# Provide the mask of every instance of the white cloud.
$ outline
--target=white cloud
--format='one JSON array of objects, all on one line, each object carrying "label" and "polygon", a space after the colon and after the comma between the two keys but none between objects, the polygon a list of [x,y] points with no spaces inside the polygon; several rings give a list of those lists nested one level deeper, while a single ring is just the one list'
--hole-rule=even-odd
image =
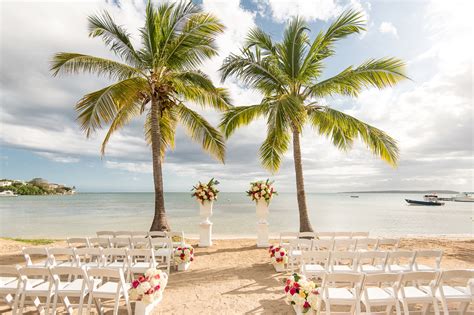
[{"label": "white cloud", "polygon": [[391,34],[397,38],[398,38],[398,32],[396,27],[390,22],[382,22],[379,27],[379,31],[382,33],[387,34]]},{"label": "white cloud", "polygon": [[106,161],[105,163],[105,167],[111,169],[123,170],[128,172],[137,173],[151,174],[152,172],[152,164],[148,162],[124,162],[110,161]]},{"label": "white cloud", "polygon": [[48,152],[36,152],[36,154],[43,157],[58,163],[67,163],[65,164],[72,163],[76,163],[80,161],[80,159],[76,157],[60,155],[60,154]]}]

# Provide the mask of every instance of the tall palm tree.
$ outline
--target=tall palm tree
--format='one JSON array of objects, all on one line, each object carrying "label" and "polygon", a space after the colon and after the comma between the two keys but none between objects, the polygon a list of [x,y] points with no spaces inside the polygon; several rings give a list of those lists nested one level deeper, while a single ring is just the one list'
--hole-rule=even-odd
[{"label": "tall palm tree", "polygon": [[335,54],[335,43],[341,39],[364,30],[364,21],[361,13],[350,10],[343,13],[326,31],[321,31],[311,42],[307,24],[301,18],[293,18],[285,29],[283,40],[275,44],[270,36],[258,28],[250,31],[245,44],[239,53],[228,56],[220,69],[223,82],[230,76],[235,76],[248,86],[259,90],[264,96],[259,104],[230,108],[225,114],[220,125],[227,138],[239,127],[250,124],[254,120],[264,116],[267,122],[267,136],[260,149],[260,158],[264,167],[273,172],[279,169],[283,155],[288,149],[292,137],[295,173],[300,222],[300,231],[312,231],[306,203],[300,143],[300,136],[307,123],[319,134],[330,138],[335,146],[344,150],[349,149],[357,137],[363,140],[371,151],[392,165],[396,165],[398,156],[396,141],[382,131],[336,109],[323,105],[322,98],[339,95],[357,96],[361,90],[367,87],[385,88],[393,85],[406,78],[404,61],[393,58],[371,59],[356,67],[350,66],[335,76],[321,80],[325,59]]},{"label": "tall palm tree", "polygon": [[162,165],[166,150],[174,147],[176,126],[179,122],[186,128],[190,137],[201,144],[203,148],[220,161],[224,161],[225,147],[223,135],[209,124],[201,115],[187,106],[188,101],[223,111],[230,107],[228,95],[224,89],[216,88],[208,76],[198,70],[203,61],[217,54],[215,39],[217,35],[223,32],[224,27],[215,16],[204,12],[191,2],[165,3],[155,7],[150,1],[147,6],[144,26],[140,29],[141,45],[140,49],[134,48],[130,34],[106,12],[88,17],[90,37],[100,37],[107,46],[122,62],[83,54],[62,52],[55,55],[52,62],[51,70],[54,76],[63,73],[92,73],[110,78],[116,82],[97,91],[87,94],[76,104],[77,118],[88,137],[105,125],[110,125],[102,144],[101,153],[105,155],[105,148],[112,134],[119,130],[137,116],[146,115],[144,127],[145,138],[151,146],[155,195],[155,214],[150,230],[169,230],[164,204]]}]

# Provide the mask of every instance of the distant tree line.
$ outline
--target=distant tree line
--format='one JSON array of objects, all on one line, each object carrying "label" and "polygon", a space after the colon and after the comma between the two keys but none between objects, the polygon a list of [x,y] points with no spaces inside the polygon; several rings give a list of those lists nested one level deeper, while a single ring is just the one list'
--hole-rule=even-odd
[{"label": "distant tree line", "polygon": [[24,182],[6,179],[0,180],[0,182],[11,182],[11,185],[5,186],[0,187],[0,192],[9,190],[18,195],[34,195],[69,194],[73,194],[75,187],[69,187],[62,185],[49,183],[49,182],[43,179],[39,178],[35,178],[28,182]]}]

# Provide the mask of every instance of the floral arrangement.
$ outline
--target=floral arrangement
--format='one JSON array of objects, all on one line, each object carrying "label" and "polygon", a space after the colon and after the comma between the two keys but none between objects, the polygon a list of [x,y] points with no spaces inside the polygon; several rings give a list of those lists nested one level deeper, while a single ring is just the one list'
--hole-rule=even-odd
[{"label": "floral arrangement", "polygon": [[263,198],[268,204],[274,195],[277,195],[277,193],[274,189],[273,185],[274,181],[270,181],[268,178],[266,181],[261,181],[251,182],[250,189],[246,192],[249,197],[251,197],[252,201],[257,201]]},{"label": "floral arrangement", "polygon": [[192,197],[194,197],[199,201],[202,203],[205,201],[212,201],[217,200],[217,196],[219,192],[216,187],[219,183],[218,181],[213,178],[206,184],[204,184],[200,182],[195,186],[194,185],[191,191],[193,191]]},{"label": "floral arrangement", "polygon": [[316,310],[317,307],[319,291],[316,285],[313,281],[308,281],[305,276],[295,273],[285,280],[285,288],[286,300],[292,305],[301,308],[302,313],[306,313],[312,309]]},{"label": "floral arrangement", "polygon": [[129,290],[129,296],[131,300],[141,301],[147,304],[151,304],[156,299],[160,297],[163,291],[167,284],[167,274],[160,270],[154,268],[150,268],[141,276],[137,279],[132,282],[132,286]]},{"label": "floral arrangement", "polygon": [[288,258],[286,249],[282,247],[273,245],[269,247],[269,250],[271,261],[274,264],[287,264],[288,262]]},{"label": "floral arrangement", "polygon": [[194,248],[190,245],[183,245],[185,246],[180,246],[175,249],[175,251],[174,258],[176,263],[179,264],[191,262],[194,260]]}]

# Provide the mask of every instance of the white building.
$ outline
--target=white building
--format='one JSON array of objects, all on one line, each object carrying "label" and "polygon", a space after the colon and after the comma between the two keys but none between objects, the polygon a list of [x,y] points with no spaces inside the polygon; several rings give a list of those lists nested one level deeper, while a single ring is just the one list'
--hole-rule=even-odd
[{"label": "white building", "polygon": [[11,181],[0,181],[0,187],[2,187],[11,186],[13,182]]}]

